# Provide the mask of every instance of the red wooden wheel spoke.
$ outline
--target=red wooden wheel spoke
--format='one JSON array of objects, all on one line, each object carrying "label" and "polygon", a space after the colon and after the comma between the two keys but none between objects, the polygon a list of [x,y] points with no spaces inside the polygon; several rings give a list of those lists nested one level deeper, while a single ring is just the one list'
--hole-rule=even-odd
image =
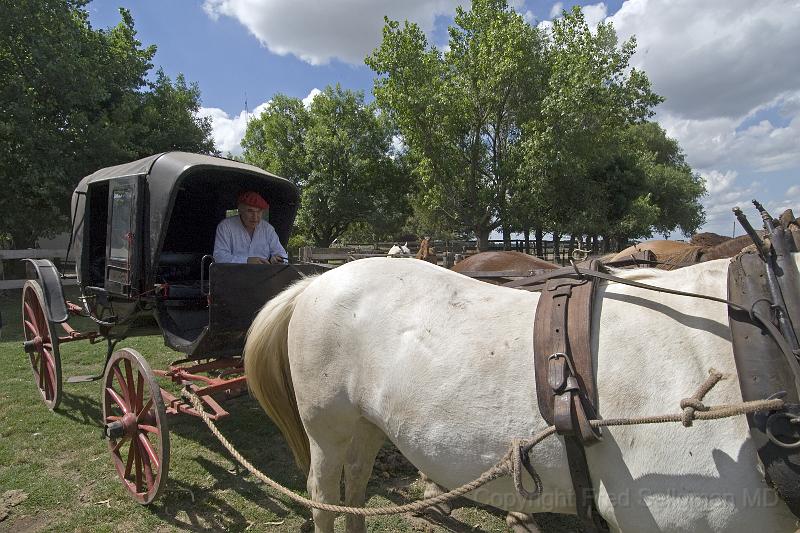
[{"label": "red wooden wheel spoke", "polygon": [[38,329],[32,321],[36,319],[36,314],[33,310],[28,302],[24,302],[25,316],[29,318],[25,320],[26,324],[31,328],[34,333],[38,335]]},{"label": "red wooden wheel spoke", "polygon": [[122,391],[122,394],[126,401],[126,405],[130,405],[130,395],[128,387],[126,382],[117,364],[113,365],[113,371],[116,378]]},{"label": "red wooden wheel spoke", "polygon": [[155,483],[153,472],[148,456],[145,454],[139,454],[142,459],[142,464],[144,476],[144,480],[146,484],[145,489],[147,491],[151,490]]},{"label": "red wooden wheel spoke", "polygon": [[145,434],[139,433],[137,436],[139,440],[141,446],[144,450],[145,454],[147,457],[150,465],[157,471],[160,465],[160,460],[159,458]]},{"label": "red wooden wheel spoke", "polygon": [[131,441],[130,443],[126,465],[125,472],[123,477],[126,479],[130,479],[131,473],[132,468],[135,457],[135,442]]},{"label": "red wooden wheel spoke", "polygon": [[40,357],[39,362],[39,368],[38,372],[39,382],[39,390],[45,391],[47,384],[47,368],[46,361],[44,357]]},{"label": "red wooden wheel spoke", "polygon": [[44,358],[48,377],[51,385],[56,382],[55,365],[52,353],[45,350],[43,360]]},{"label": "red wooden wheel spoke", "polygon": [[138,426],[141,431],[157,435],[160,435],[160,429],[155,426],[143,424],[141,424]]},{"label": "red wooden wheel spoke", "polygon": [[142,413],[142,406],[144,402],[144,375],[140,371],[136,375],[136,404],[135,413]]},{"label": "red wooden wheel spoke", "polygon": [[142,464],[141,455],[139,449],[138,442],[132,440],[132,450],[135,450],[135,484],[137,492],[142,492],[140,489],[143,487],[142,482],[143,481],[142,476],[143,473],[142,468]]},{"label": "red wooden wheel spoke", "polygon": [[147,402],[143,407],[139,409],[137,416],[137,421],[141,421],[145,415],[151,408],[153,404],[153,399],[149,398]]},{"label": "red wooden wheel spoke", "polygon": [[129,359],[124,359],[123,361],[125,368],[125,385],[127,389],[128,393],[129,407],[136,409],[135,408],[135,396],[136,392],[134,389],[134,381],[132,373],[132,368],[131,363]]},{"label": "red wooden wheel spoke", "polygon": [[38,331],[36,327],[33,323],[28,320],[24,320],[25,326],[30,330],[34,337],[38,335]]},{"label": "red wooden wheel spoke", "polygon": [[130,411],[126,402],[113,388],[107,386],[106,390],[106,394],[117,404],[124,414],[128,414]]},{"label": "red wooden wheel spoke", "polygon": [[111,422],[121,420],[122,418],[121,416],[113,415],[110,415],[106,416],[106,422]]},{"label": "red wooden wheel spoke", "polygon": [[123,436],[123,437],[119,439],[112,449],[112,453],[116,456],[120,455],[120,450],[127,440],[128,436]]}]

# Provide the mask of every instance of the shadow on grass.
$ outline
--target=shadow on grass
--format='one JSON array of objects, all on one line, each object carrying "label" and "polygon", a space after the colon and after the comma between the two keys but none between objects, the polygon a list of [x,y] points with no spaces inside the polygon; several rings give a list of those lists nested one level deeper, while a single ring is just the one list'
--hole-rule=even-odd
[{"label": "shadow on grass", "polygon": [[71,393],[64,390],[61,403],[57,411],[58,414],[82,425],[90,426],[97,428],[99,436],[99,429],[102,425],[102,417],[99,399],[93,399],[89,397]]},{"label": "shadow on grass", "polygon": [[[158,501],[147,508],[161,519],[182,530],[203,532],[210,531],[244,531],[248,525],[248,521],[237,508],[211,491],[200,492],[197,488],[180,480],[170,479],[164,493]],[[191,497],[191,505],[186,504]],[[179,515],[186,515],[185,520]]]}]

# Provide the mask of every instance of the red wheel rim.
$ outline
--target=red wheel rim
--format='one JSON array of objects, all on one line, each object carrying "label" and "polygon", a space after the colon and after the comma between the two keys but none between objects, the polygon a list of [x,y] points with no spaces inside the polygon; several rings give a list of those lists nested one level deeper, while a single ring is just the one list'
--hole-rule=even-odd
[{"label": "red wheel rim", "polygon": [[33,343],[33,349],[28,352],[29,361],[33,372],[35,382],[45,404],[51,409],[55,409],[61,401],[61,372],[60,357],[58,349],[58,339],[53,336],[51,327],[44,311],[41,290],[36,282],[30,281],[23,288],[22,310],[25,340]]},{"label": "red wheel rim", "polygon": [[167,477],[169,454],[169,443],[165,412],[160,390],[149,367],[140,354],[132,350],[124,349],[113,354],[106,368],[103,393],[103,413],[105,426],[115,425],[122,436],[109,439],[109,447],[116,470],[123,484],[136,501],[147,505],[159,496]]}]

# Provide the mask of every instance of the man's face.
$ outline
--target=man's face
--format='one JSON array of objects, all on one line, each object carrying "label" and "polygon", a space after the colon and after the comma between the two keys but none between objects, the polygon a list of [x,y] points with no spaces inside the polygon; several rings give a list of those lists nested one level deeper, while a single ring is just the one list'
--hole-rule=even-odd
[{"label": "man's face", "polygon": [[238,207],[239,215],[245,228],[253,232],[262,218],[264,210],[252,206],[241,204]]}]

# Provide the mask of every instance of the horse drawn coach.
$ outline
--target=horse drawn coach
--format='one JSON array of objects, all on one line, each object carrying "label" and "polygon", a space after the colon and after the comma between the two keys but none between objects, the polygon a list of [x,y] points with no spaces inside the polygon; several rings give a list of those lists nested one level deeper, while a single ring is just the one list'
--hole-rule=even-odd
[{"label": "horse drawn coach", "polygon": [[[294,183],[247,164],[204,155],[170,152],[99,170],[81,180],[73,193],[71,211],[73,224],[71,240],[80,295],[78,302],[65,301],[61,274],[48,259],[27,259],[28,279],[23,289],[22,311],[25,333],[24,349],[30,359],[37,388],[49,409],[57,409],[62,396],[60,344],[81,340],[108,343],[103,375],[71,377],[68,383],[102,379],[102,423],[115,467],[126,489],[143,505],[155,500],[167,480],[170,453],[167,414],[198,414],[191,406],[158,385],[157,377],[191,387],[215,419],[228,414],[218,401],[246,390],[241,355],[246,332],[259,307],[293,281],[321,267],[307,264],[226,264],[215,262],[212,255],[216,226],[235,205],[238,191],[256,191],[270,199],[268,219],[285,247],[299,204],[299,192]],[[143,356],[130,348],[115,350],[117,343],[130,336],[162,334],[165,344],[183,356],[165,370],[152,369]],[[86,317],[96,325],[93,331],[77,331],[68,322],[74,316]]]}]

